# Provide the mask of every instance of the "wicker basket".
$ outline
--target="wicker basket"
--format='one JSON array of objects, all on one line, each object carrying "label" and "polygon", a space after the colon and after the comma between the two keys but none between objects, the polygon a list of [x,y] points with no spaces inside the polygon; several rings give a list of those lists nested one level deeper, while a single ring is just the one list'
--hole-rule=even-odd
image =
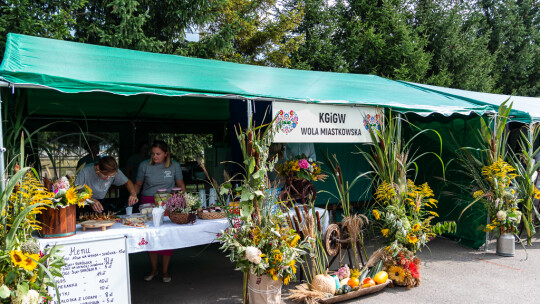
[{"label": "wicker basket", "polygon": [[188,224],[189,214],[185,213],[173,212],[169,212],[169,215],[168,215],[171,221],[177,224]]},{"label": "wicker basket", "polygon": [[197,213],[197,215],[200,219],[205,220],[211,220],[224,218],[226,217],[226,213],[224,212],[204,212],[203,214],[202,210],[198,210]]}]

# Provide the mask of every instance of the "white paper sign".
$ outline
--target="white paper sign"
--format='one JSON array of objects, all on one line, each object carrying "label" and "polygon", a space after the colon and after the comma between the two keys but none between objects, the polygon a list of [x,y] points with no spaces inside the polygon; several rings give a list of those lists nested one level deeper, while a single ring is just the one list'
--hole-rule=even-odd
[{"label": "white paper sign", "polygon": [[[59,289],[61,303],[97,304],[102,303],[130,303],[129,263],[126,248],[126,238],[123,236],[113,238],[74,243],[62,244],[62,249],[67,265],[62,268],[63,278],[56,278],[57,285]],[[54,288],[49,288],[49,293],[53,299],[52,303],[58,304]]]},{"label": "white paper sign", "polygon": [[273,113],[273,117],[277,117],[275,122],[280,126],[274,138],[274,142],[289,143],[362,143],[372,142],[368,130],[369,126],[380,126],[381,116],[375,107],[359,107],[335,105],[308,104],[302,103],[272,102]]}]

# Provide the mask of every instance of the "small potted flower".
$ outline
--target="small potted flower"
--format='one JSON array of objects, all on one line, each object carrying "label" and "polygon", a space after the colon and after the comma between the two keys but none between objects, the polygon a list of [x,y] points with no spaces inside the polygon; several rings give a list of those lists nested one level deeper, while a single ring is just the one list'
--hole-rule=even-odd
[{"label": "small potted flower", "polygon": [[166,205],[171,221],[178,224],[195,223],[197,210],[200,206],[200,202],[199,198],[195,195],[190,193],[184,193],[182,194],[178,193],[170,196],[167,201]]}]

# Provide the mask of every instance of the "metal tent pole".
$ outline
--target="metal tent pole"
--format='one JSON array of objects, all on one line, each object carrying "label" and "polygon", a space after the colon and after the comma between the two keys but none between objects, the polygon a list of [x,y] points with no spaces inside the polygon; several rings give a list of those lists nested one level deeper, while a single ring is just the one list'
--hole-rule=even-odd
[{"label": "metal tent pole", "polygon": [[[5,172],[4,156],[6,151],[6,149],[3,144],[3,128],[2,130],[3,119],[0,118],[0,188],[1,186],[0,191],[4,190],[6,185]],[[1,107],[2,103],[1,94],[1,89],[0,91],[0,115],[1,117],[2,109]]]}]

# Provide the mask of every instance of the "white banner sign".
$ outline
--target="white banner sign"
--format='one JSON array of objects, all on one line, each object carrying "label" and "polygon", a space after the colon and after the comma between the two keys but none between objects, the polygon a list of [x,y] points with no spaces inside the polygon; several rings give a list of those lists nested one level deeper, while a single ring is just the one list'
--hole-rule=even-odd
[{"label": "white banner sign", "polygon": [[[57,285],[60,293],[61,303],[95,304],[108,303],[130,303],[129,263],[126,248],[126,238],[120,237],[67,244],[62,244],[62,251],[67,264],[62,269],[63,278],[56,278]],[[53,288],[49,288],[49,293],[53,299],[52,303],[58,304],[56,300],[56,294]]]},{"label": "white banner sign", "polygon": [[297,103],[281,102],[273,102],[272,106],[273,110],[273,117],[277,117],[275,122],[280,125],[278,131],[274,138],[274,142],[287,143],[366,143],[371,141],[368,129],[370,125],[375,126],[380,125],[380,115],[375,107],[360,107],[329,105]]}]

